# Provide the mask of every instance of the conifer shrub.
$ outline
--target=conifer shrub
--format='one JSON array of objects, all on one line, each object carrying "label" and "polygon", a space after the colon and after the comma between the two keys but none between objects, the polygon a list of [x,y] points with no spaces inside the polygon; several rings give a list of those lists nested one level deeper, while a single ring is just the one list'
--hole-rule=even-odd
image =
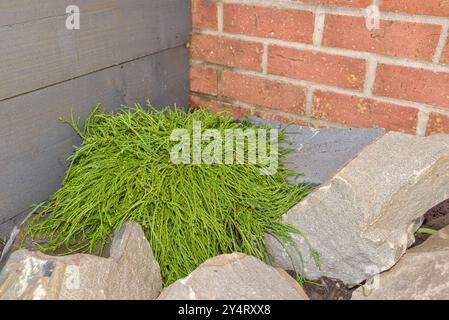
[{"label": "conifer shrub", "polygon": [[[159,111],[137,105],[133,108],[124,107],[117,113],[104,112],[100,105],[93,111],[81,128],[80,121],[73,116],[68,123],[82,139],[82,143],[70,158],[70,165],[61,188],[46,201],[35,208],[35,214],[30,223],[29,234],[43,252],[67,254],[78,252],[101,252],[111,240],[113,231],[129,220],[135,221],[141,225],[160,265],[165,285],[185,277],[207,259],[225,253],[240,252],[257,257],[269,263],[271,259],[264,242],[265,233],[270,234],[285,243],[292,243],[292,234],[302,235],[299,230],[281,222],[282,215],[309,193],[310,189],[307,185],[295,182],[297,175],[280,163],[274,175],[260,175],[261,163],[209,164],[174,164],[169,157],[175,142],[170,138],[174,129],[184,128],[191,132],[195,122],[201,122],[202,130],[217,129],[224,134],[226,129],[246,129],[257,127],[248,121],[236,122],[226,113],[212,114],[204,110],[185,111],[169,108]],[[286,148],[281,147],[278,152],[281,160],[288,152]],[[281,142],[285,140],[285,135],[281,132],[279,138]]]}]

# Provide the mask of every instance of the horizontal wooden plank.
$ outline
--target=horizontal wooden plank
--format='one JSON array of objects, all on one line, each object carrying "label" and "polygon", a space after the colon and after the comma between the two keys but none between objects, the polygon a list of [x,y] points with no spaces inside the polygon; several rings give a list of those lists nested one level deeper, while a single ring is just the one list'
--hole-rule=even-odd
[{"label": "horizontal wooden plank", "polygon": [[[0,240],[6,240],[10,238],[11,234],[11,232],[14,228],[14,227],[19,225],[28,217],[29,213],[29,211],[27,211],[14,217],[9,220],[4,222],[5,223],[0,224]],[[0,267],[1,269],[1,265],[0,263]]]},{"label": "horizontal wooden plank", "polygon": [[[71,79],[115,65],[183,44],[188,40],[191,25],[189,0],[136,0],[116,1],[96,0],[88,6],[87,1],[77,1],[86,4],[92,11],[81,12],[81,29],[69,31],[65,26],[66,16],[53,16],[21,24],[16,24],[0,27],[0,97],[0,101]],[[43,14],[53,14],[52,8]]]},{"label": "horizontal wooden plank", "polygon": [[[49,17],[64,16],[66,13],[66,8],[70,5],[77,5],[82,13],[90,13],[96,11],[110,10],[118,7],[128,1],[106,0],[47,0],[43,1],[29,0],[2,0],[0,3],[0,26],[10,26],[16,24],[30,23],[37,20],[51,18]],[[145,1],[149,2],[154,0],[141,0],[141,2]]]},{"label": "horizontal wooden plank", "polygon": [[111,108],[115,108],[124,103],[145,102],[147,98],[151,99],[156,107],[176,103],[187,107],[188,87],[188,50],[182,46],[91,74],[8,100],[0,102],[0,225],[16,215],[28,209],[30,205],[44,200],[57,189],[66,169],[66,159],[73,150],[71,146],[79,142],[70,127],[59,122],[60,117],[68,118],[71,109],[77,114],[85,118],[96,103],[100,102]]}]

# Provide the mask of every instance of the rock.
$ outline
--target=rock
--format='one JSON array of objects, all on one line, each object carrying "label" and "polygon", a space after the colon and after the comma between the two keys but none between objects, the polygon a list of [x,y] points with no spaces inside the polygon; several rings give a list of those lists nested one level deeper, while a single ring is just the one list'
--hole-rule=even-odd
[{"label": "rock", "polygon": [[380,275],[377,289],[370,290],[359,288],[353,295],[353,299],[358,300],[416,300],[439,299],[449,300],[449,227],[446,227],[431,237],[423,244],[408,251],[397,264],[390,270]]},{"label": "rock", "polygon": [[[304,269],[305,276],[310,279],[317,279],[323,276],[339,279],[350,285],[359,283],[376,273],[387,270],[394,265],[414,241],[414,233],[422,222],[423,216],[428,210],[449,197],[449,135],[436,135],[425,138],[397,133],[388,133],[365,149],[333,178],[314,191],[285,215],[283,220],[302,231],[321,258],[321,265],[319,269],[309,255],[305,239],[294,236],[305,260]],[[272,236],[267,236],[266,242],[278,265],[287,270],[292,269],[292,263],[282,246]],[[297,268],[302,266],[300,258],[292,251]]]},{"label": "rock", "polygon": [[234,253],[213,258],[204,263],[185,279],[179,280],[171,285],[163,291],[159,299],[164,300],[275,300],[279,299],[302,300],[308,300],[307,296],[297,282],[292,278],[283,270],[274,268],[253,257],[238,253]]},{"label": "rock", "polygon": [[21,231],[18,227],[14,227],[14,229],[12,230],[9,238],[8,241],[1,245],[2,247],[0,251],[0,269],[1,271],[5,263],[9,257],[11,251],[13,251],[16,241],[17,238]]},{"label": "rock", "polygon": [[10,220],[2,221],[0,219],[0,238],[1,240],[5,240],[9,239],[10,235],[14,228],[20,225],[28,218],[29,214],[29,212],[25,212],[18,215],[13,218],[9,219]]},{"label": "rock", "polygon": [[140,226],[133,222],[128,222],[119,230],[115,232],[109,259],[91,255],[79,254],[63,257],[48,256],[42,253],[25,250],[16,251],[11,254],[4,268],[0,274],[0,299],[73,300],[115,299],[156,299],[162,289],[162,281],[159,266],[154,257],[150,246],[144,235]]},{"label": "rock", "polygon": [[293,149],[284,162],[287,167],[296,171],[304,174],[303,180],[313,184],[322,184],[330,179],[351,160],[360,153],[361,150],[385,134],[385,129],[343,128],[323,128],[317,129],[309,127],[294,125],[285,125],[277,121],[261,119],[257,117],[251,117],[250,119],[253,123],[270,125],[271,127],[279,129],[286,129],[286,134],[290,143],[286,147]]},{"label": "rock", "polygon": [[352,296],[353,289],[348,288],[344,283],[339,280],[324,277],[312,282],[306,282],[303,288],[310,299],[311,300],[350,300]]}]

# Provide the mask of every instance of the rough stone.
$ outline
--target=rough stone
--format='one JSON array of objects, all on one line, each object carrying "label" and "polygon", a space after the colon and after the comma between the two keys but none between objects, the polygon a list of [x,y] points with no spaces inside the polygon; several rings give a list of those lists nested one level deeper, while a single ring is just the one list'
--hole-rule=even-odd
[{"label": "rough stone", "polygon": [[251,117],[250,119],[253,123],[270,125],[271,127],[279,129],[285,129],[289,142],[286,146],[292,149],[292,153],[288,155],[284,162],[287,167],[296,171],[304,174],[303,180],[313,184],[322,184],[330,179],[351,160],[359,154],[361,150],[385,134],[385,129],[370,128],[366,129],[360,128],[321,128],[317,129],[309,127],[294,125],[286,125],[276,121],[261,119],[257,117]]},{"label": "rough stone", "polygon": [[9,238],[8,241],[4,242],[0,251],[0,269],[1,271],[10,254],[14,249],[17,237],[20,233],[21,230],[17,227],[13,227],[15,228],[12,230]]},{"label": "rough stone", "polygon": [[10,237],[14,229],[23,224],[24,220],[26,220],[28,217],[29,212],[26,212],[4,222],[0,222],[0,239],[6,242]]},{"label": "rough stone", "polygon": [[[309,258],[307,242],[301,237],[296,237],[296,241],[305,258],[304,269],[305,277],[316,279],[322,276],[339,279],[348,284],[356,284],[368,278],[374,273],[379,273],[392,267],[414,241],[414,233],[422,222],[423,216],[428,210],[449,197],[449,135],[436,135],[424,138],[392,132],[387,134],[366,148],[333,178],[313,192],[284,216],[284,222],[289,223],[303,232],[314,249],[318,251],[321,258],[320,268]],[[267,245],[274,256],[277,264],[287,270],[292,268],[292,262],[281,245],[271,237],[267,236]],[[296,266],[301,267],[300,258],[292,251]]]},{"label": "rough stone", "polygon": [[308,300],[306,294],[296,281],[283,270],[274,268],[253,257],[238,253],[223,255],[211,259],[205,262],[185,279],[179,280],[164,290],[159,298],[162,300],[275,300],[279,299],[300,300]]},{"label": "rough stone", "polygon": [[25,250],[16,251],[11,254],[0,274],[0,299],[71,300],[122,299],[141,300],[157,298],[162,289],[162,281],[159,266],[154,257],[152,250],[139,225],[133,222],[128,222],[119,230],[115,232],[113,242],[110,249],[110,258],[105,258],[91,255],[79,254],[63,257],[48,256],[42,253]]},{"label": "rough stone", "polygon": [[449,299],[449,227],[446,227],[431,237],[421,245],[409,250],[395,266],[390,270],[380,275],[377,289],[369,290],[366,288],[359,288],[353,295],[353,300],[408,300]]}]

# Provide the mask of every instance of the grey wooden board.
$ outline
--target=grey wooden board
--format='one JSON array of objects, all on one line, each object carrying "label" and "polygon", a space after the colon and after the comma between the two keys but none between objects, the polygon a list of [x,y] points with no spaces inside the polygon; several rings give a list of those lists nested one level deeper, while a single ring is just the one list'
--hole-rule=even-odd
[{"label": "grey wooden board", "polygon": [[[44,1],[28,1],[6,0],[4,7],[8,4],[12,8],[4,11],[0,10],[0,20],[2,24],[9,23],[0,27],[0,101],[12,97],[103,69],[184,44],[189,38],[191,27],[190,0],[109,0],[57,1],[53,1],[40,7]],[[80,3],[81,15],[81,30],[66,30],[65,3]],[[23,19],[18,13],[27,3],[30,7],[24,7]],[[61,11],[61,15],[54,15]]]},{"label": "grey wooden board", "polygon": [[289,143],[284,146],[293,149],[284,161],[286,166],[291,169],[304,174],[302,180],[311,184],[318,185],[323,183],[330,179],[350,161],[354,158],[367,146],[384,135],[385,130],[380,128],[323,128],[317,129],[309,127],[294,125],[284,125],[279,122],[270,120],[266,120],[256,117],[251,117],[250,120],[257,124],[266,124],[278,129],[285,129]]},{"label": "grey wooden board", "polygon": [[[91,13],[97,11],[104,11],[124,4],[131,0],[123,0],[119,1],[115,0],[2,0],[0,3],[0,26],[12,26],[12,25],[29,23],[37,20],[41,20],[59,16],[65,16],[67,6],[72,5],[77,5],[80,9],[81,13]],[[150,2],[155,0],[142,0],[139,2]]]},{"label": "grey wooden board", "polygon": [[79,140],[68,126],[57,120],[61,117],[67,118],[72,110],[84,119],[98,101],[114,109],[124,103],[145,102],[147,98],[152,98],[154,106],[159,107],[175,103],[181,106],[188,106],[188,50],[181,46],[127,63],[84,76],[11,99],[0,102],[0,226],[13,217],[29,209],[30,205],[43,201],[58,188],[66,170],[67,158],[73,151],[72,146],[78,144]]}]

